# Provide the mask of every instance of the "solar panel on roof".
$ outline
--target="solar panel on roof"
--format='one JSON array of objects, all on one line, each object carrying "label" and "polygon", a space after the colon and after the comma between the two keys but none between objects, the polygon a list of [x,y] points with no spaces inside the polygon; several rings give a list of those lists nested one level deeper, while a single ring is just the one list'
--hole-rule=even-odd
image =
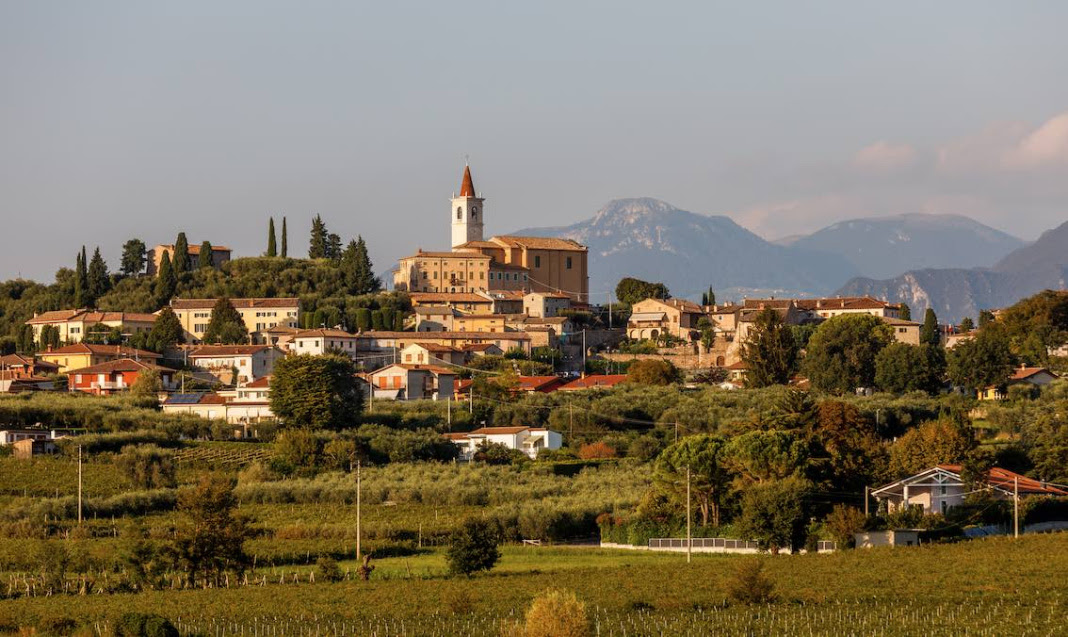
[{"label": "solar panel on roof", "polygon": [[188,393],[186,394],[174,394],[166,401],[172,404],[197,404],[203,394],[195,393]]}]

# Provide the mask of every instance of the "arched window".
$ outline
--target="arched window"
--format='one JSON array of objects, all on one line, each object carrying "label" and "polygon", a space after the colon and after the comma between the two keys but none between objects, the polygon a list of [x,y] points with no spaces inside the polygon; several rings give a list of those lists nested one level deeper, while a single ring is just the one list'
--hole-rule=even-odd
[{"label": "arched window", "polygon": [[472,220],[476,220],[477,218],[478,210],[477,206],[475,206],[471,208],[471,212],[470,216]]},{"label": "arched window", "polygon": [[456,210],[456,219],[461,221],[462,217],[462,207],[458,207]]}]

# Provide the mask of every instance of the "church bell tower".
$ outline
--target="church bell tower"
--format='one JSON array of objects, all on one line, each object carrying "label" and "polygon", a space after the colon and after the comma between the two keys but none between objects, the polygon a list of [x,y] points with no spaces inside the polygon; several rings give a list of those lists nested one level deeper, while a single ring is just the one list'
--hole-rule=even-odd
[{"label": "church bell tower", "polygon": [[470,241],[483,241],[483,198],[478,197],[474,188],[469,165],[465,167],[459,195],[452,198],[451,212],[452,218],[452,247],[454,248]]}]

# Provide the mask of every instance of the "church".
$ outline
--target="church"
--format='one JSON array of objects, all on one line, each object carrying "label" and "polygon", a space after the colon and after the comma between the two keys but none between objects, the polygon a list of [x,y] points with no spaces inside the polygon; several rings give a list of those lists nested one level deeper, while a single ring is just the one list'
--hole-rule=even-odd
[{"label": "church", "polygon": [[469,293],[499,290],[518,291],[553,292],[565,294],[576,304],[589,304],[588,247],[568,239],[503,235],[484,239],[485,200],[474,188],[470,167],[465,166],[459,195],[452,197],[450,211],[452,241],[450,251],[419,251],[413,255],[400,259],[398,268],[394,273],[394,289],[400,291],[438,293]]}]

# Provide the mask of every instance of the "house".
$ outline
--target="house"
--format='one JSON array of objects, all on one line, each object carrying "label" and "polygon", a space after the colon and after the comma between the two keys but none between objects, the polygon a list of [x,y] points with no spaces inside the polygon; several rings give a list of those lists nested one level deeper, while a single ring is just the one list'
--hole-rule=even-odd
[{"label": "house", "polygon": [[705,316],[703,308],[687,300],[674,298],[668,299],[649,298],[634,304],[627,326],[627,337],[633,340],[656,340],[664,335],[670,335],[681,339],[690,340],[694,335],[698,321]]},{"label": "house", "polygon": [[566,382],[563,378],[556,376],[520,376],[518,379],[518,384],[514,391],[516,392],[535,393],[550,393],[562,387]]},{"label": "house", "polygon": [[458,331],[436,332],[365,331],[356,335],[359,341],[358,349],[362,352],[375,353],[399,352],[412,343],[433,343],[461,349],[468,345],[483,344],[491,344],[503,351],[518,348],[529,354],[531,346],[531,337],[524,332],[515,331],[499,332],[462,332]]},{"label": "house", "polygon": [[416,321],[415,330],[419,332],[429,332],[452,331],[454,327],[453,319],[461,315],[460,311],[450,306],[421,305],[414,308],[414,312]]},{"label": "house", "polygon": [[46,361],[30,356],[15,354],[0,356],[0,372],[9,373],[16,378],[36,377],[58,373],[60,368],[58,364]]},{"label": "house", "polygon": [[267,345],[207,345],[193,348],[187,356],[190,364],[203,371],[207,371],[224,384],[244,384],[266,376],[272,373],[274,363],[285,355],[281,349]]},{"label": "house", "polygon": [[[147,260],[147,274],[154,276],[158,274],[160,265],[165,254],[173,263],[175,246],[171,244],[160,244],[148,251]],[[228,247],[212,245],[211,261],[214,268],[220,269],[222,264],[230,261],[232,252]],[[200,265],[200,244],[190,244],[188,248],[188,256],[190,269],[197,269]]]},{"label": "house", "polygon": [[14,459],[29,459],[35,456],[42,455],[55,455],[59,451],[58,447],[54,441],[50,439],[24,439],[12,444]]},{"label": "house", "polygon": [[493,303],[492,310],[487,313],[500,314],[516,314],[524,312],[524,299],[526,293],[522,290],[491,289],[484,292],[479,292],[480,295],[491,299]]},{"label": "house", "polygon": [[470,343],[459,347],[467,356],[502,356],[504,352],[500,347],[492,343]]},{"label": "house", "polygon": [[400,259],[394,274],[394,289],[416,293],[473,293],[491,290],[557,292],[567,294],[577,303],[588,303],[588,249],[573,240],[544,237],[498,236],[484,239],[484,200],[474,189],[470,168],[465,166],[459,196],[453,196],[448,214],[451,224],[451,251],[418,251],[413,255]]},{"label": "house", "polygon": [[598,388],[612,388],[620,384],[627,382],[627,376],[623,374],[618,375],[588,375],[574,380],[558,388],[559,391],[577,391]]},{"label": "house", "polygon": [[[270,376],[265,376],[228,392],[208,393],[173,394],[162,403],[162,410],[166,413],[190,413],[209,419],[221,419],[231,424],[241,424],[245,425],[274,420],[275,416],[270,408]],[[235,437],[242,438],[255,434],[246,428],[235,430]]]},{"label": "house", "polygon": [[443,435],[459,447],[461,459],[471,461],[481,444],[501,444],[510,449],[521,451],[533,459],[544,449],[555,450],[562,447],[562,434],[548,429],[517,426],[513,427],[484,427],[468,433],[448,433]]},{"label": "house", "polygon": [[422,307],[438,307],[451,308],[472,313],[492,313],[496,311],[494,298],[486,295],[477,293],[432,293],[410,292],[409,296],[416,311]]},{"label": "house", "polygon": [[527,332],[531,338],[531,347],[559,347],[560,339],[576,332],[570,319],[564,316],[546,317],[534,317],[523,314],[514,314],[507,317],[506,327],[512,330]]},{"label": "house", "polygon": [[156,364],[161,358],[160,354],[153,352],[115,345],[101,345],[82,343],[77,343],[55,349],[50,348],[44,352],[38,354],[39,359],[57,366],[60,373],[68,373],[68,370],[88,367],[105,362],[130,358]]},{"label": "house", "polygon": [[164,392],[176,389],[174,370],[160,366],[148,361],[126,358],[108,361],[68,372],[68,389],[72,392],[82,392],[100,395],[108,395],[128,390],[137,379],[140,373],[146,371],[154,371],[159,373]]},{"label": "house", "polygon": [[448,400],[453,397],[456,374],[450,370],[440,366],[396,363],[368,373],[367,377],[374,389],[374,399],[417,400],[423,399]]},{"label": "house", "polygon": [[1046,386],[1059,378],[1046,368],[1021,366],[1013,372],[1003,385],[991,386],[979,391],[978,396],[979,400],[1003,400],[1008,397],[1008,387],[1015,385],[1029,385],[1037,387]]},{"label": "house", "polygon": [[739,360],[723,368],[727,371],[729,380],[735,383],[744,384],[748,370],[747,364],[743,361]]},{"label": "house", "polygon": [[952,349],[961,343],[974,338],[978,335],[978,330],[973,330],[969,332],[961,332],[946,334],[943,341],[945,349]]},{"label": "house", "polygon": [[332,352],[341,352],[352,358],[356,358],[358,340],[356,336],[342,330],[320,328],[322,329],[302,330],[294,333],[288,344],[288,349],[292,354],[299,354],[321,355]]},{"label": "house", "polygon": [[301,331],[297,328],[286,325],[278,325],[266,329],[261,333],[263,334],[264,344],[275,346],[288,351],[288,345],[296,334]]},{"label": "house", "polygon": [[49,391],[54,389],[54,383],[50,378],[25,375],[21,372],[9,370],[4,370],[0,372],[0,393],[18,393],[30,391]]},{"label": "house", "polygon": [[406,364],[439,365],[463,365],[467,359],[467,353],[460,349],[434,343],[412,343],[401,351],[399,360]]},{"label": "house", "polygon": [[[973,491],[973,487],[965,484],[961,477],[962,466],[947,464],[937,466],[919,473],[875,489],[871,494],[881,503],[885,503],[887,510],[891,512],[914,506],[922,507],[924,513],[945,513],[951,508],[964,502],[966,494]],[[1012,499],[1016,489],[1021,497],[1036,495],[1068,495],[1068,491],[1055,486],[1032,479],[1005,469],[995,467],[990,469],[982,484],[998,499]]]},{"label": "house", "polygon": [[[240,315],[253,343],[266,343],[268,330],[279,326],[297,328],[300,320],[300,302],[298,298],[235,298],[229,300]],[[204,335],[211,318],[217,299],[179,299],[175,298],[170,304],[184,330],[187,343],[198,344],[203,342]]]},{"label": "house", "polygon": [[84,309],[50,311],[35,315],[25,323],[33,328],[35,342],[41,343],[41,331],[46,326],[55,327],[59,333],[59,341],[63,343],[80,343],[92,329],[102,326],[108,330],[116,329],[124,335],[132,335],[151,331],[157,317],[156,314],[99,311]]},{"label": "house", "polygon": [[888,324],[893,330],[893,335],[896,342],[919,346],[920,344],[920,336],[922,325],[921,323],[906,320],[893,317],[880,317],[884,323]]},{"label": "house", "polygon": [[168,414],[190,414],[210,420],[226,420],[226,412],[227,398],[215,392],[205,392],[201,393],[174,393],[167,397],[161,404],[161,410]]},{"label": "house", "polygon": [[565,294],[557,292],[529,292],[523,298],[523,312],[528,316],[538,318],[546,318],[558,316],[560,312],[571,308],[571,297]]},{"label": "house", "polygon": [[12,429],[0,430],[0,446],[11,445],[20,441],[29,440],[48,441],[79,434],[84,433],[83,429],[55,429],[34,428],[30,429]]}]

